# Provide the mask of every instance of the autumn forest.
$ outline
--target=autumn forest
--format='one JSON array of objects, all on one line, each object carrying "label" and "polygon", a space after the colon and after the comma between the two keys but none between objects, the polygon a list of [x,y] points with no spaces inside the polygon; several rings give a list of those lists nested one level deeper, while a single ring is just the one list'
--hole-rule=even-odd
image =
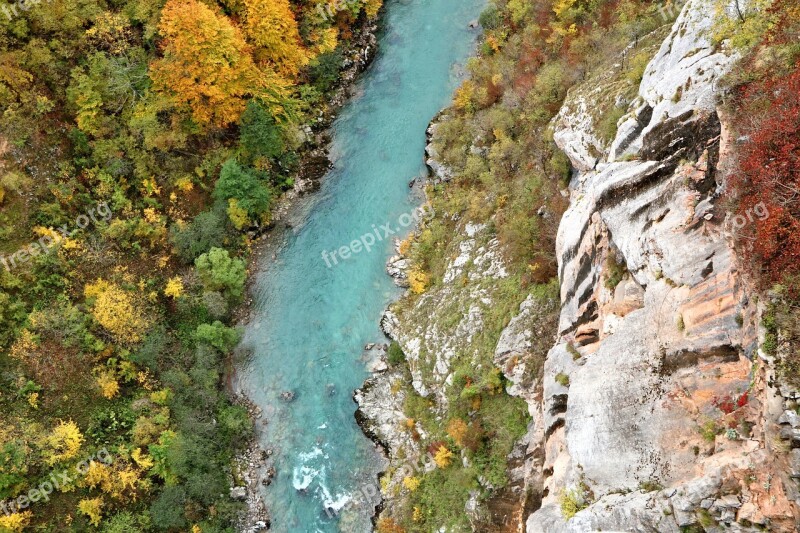
[{"label": "autumn forest", "polygon": [[194,0],[49,0],[8,5],[0,15],[0,250],[4,268],[0,268],[0,470],[0,529],[127,532],[153,530],[230,531],[241,505],[228,497],[234,457],[253,431],[244,407],[232,404],[220,381],[226,356],[241,334],[231,326],[232,312],[243,299],[246,263],[252,237],[269,227],[271,205],[291,184],[307,136],[298,125],[312,122],[325,107],[355,33],[379,12],[381,0],[364,0],[334,10],[319,0],[235,0],[217,3]]}]

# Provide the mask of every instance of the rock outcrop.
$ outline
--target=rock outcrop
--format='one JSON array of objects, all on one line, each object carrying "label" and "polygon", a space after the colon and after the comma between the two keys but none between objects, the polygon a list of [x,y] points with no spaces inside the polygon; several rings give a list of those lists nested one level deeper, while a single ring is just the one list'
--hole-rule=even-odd
[{"label": "rock outcrop", "polygon": [[774,370],[757,352],[758,306],[741,274],[718,199],[725,185],[720,168],[732,143],[717,110],[717,82],[738,59],[708,42],[711,4],[708,0],[689,0],[645,72],[637,97],[619,123],[616,138],[606,147],[598,139],[583,96],[572,94],[557,119],[555,138],[578,172],[571,185],[571,204],[560,225],[557,244],[562,302],[557,343],[546,356],[541,401],[530,402],[531,410],[541,412],[543,443],[541,507],[527,518],[527,532],[646,531],[671,532],[694,526],[710,531],[724,526],[737,531],[794,531],[799,518],[796,491],[777,426],[782,410],[769,407],[779,398],[771,380]]}]

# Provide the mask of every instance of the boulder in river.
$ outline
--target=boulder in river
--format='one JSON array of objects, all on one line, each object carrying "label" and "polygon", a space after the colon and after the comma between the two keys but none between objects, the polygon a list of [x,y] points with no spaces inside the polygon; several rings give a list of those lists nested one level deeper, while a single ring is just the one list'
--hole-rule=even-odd
[{"label": "boulder in river", "polygon": [[290,402],[294,400],[296,395],[293,391],[285,391],[280,394],[280,398],[286,402]]}]

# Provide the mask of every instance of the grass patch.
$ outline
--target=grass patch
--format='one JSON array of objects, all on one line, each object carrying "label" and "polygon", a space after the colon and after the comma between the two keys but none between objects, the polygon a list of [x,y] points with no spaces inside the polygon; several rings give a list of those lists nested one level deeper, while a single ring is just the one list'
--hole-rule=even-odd
[{"label": "grass patch", "polygon": [[392,341],[389,346],[387,353],[388,363],[392,366],[396,366],[400,364],[406,360],[405,355],[400,345],[396,341]]},{"label": "grass patch", "polygon": [[581,358],[582,356],[581,354],[574,345],[570,342],[569,344],[568,342],[566,347],[568,354],[569,352],[572,356],[573,360],[577,360]]},{"label": "grass patch", "polygon": [[715,441],[717,435],[721,431],[716,422],[712,420],[707,420],[699,429],[700,433],[704,440],[711,443]]},{"label": "grass patch", "polygon": [[619,120],[627,113],[626,107],[615,106],[602,116],[599,122],[596,126],[597,132],[601,140],[609,144],[615,137],[617,132]]},{"label": "grass patch", "polygon": [[582,482],[577,488],[571,489],[563,489],[559,496],[559,503],[562,515],[567,521],[580,511],[589,506],[589,491],[585,484]]},{"label": "grass patch", "polygon": [[624,261],[617,263],[615,256],[617,254],[610,253],[606,260],[606,279],[604,283],[605,287],[613,291],[623,278],[627,272],[627,267]]}]

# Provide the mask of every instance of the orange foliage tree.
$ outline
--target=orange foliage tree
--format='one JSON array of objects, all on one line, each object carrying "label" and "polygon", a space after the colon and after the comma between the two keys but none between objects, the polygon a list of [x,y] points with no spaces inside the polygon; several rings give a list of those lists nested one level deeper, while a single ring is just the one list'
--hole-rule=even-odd
[{"label": "orange foliage tree", "polygon": [[254,55],[260,65],[264,64],[273,66],[279,74],[289,79],[294,79],[301,68],[307,64],[312,55],[302,45],[297,22],[288,0],[245,0],[246,13],[245,28],[246,35],[256,48]]},{"label": "orange foliage tree", "polygon": [[206,5],[195,0],[169,0],[164,8],[159,26],[159,32],[164,38],[163,57],[152,64],[150,73],[155,91],[167,95],[177,106],[189,108],[194,120],[202,126],[224,127],[238,120],[249,97],[258,97],[272,106],[272,112],[279,112],[281,102],[285,99],[288,83],[269,68],[257,68],[250,54],[250,49],[240,32],[225,16],[218,14]]}]

